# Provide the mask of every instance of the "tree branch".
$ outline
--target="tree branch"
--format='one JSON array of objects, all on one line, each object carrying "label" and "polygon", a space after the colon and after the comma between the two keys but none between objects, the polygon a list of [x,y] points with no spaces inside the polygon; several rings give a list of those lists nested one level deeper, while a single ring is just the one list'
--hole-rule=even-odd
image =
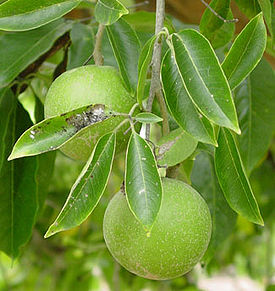
[{"label": "tree branch", "polygon": [[[162,40],[162,36],[160,36],[160,38],[155,42],[152,60],[152,74],[150,90],[149,96],[146,109],[149,112],[151,112],[154,98],[157,91],[161,90],[160,79],[161,58]],[[155,35],[156,35],[162,30],[164,25],[165,9],[165,0],[157,0],[156,7],[156,16]],[[146,124],[146,139],[150,139],[150,124]]]},{"label": "tree branch", "polygon": [[161,89],[160,89],[156,91],[156,95],[158,102],[160,106],[161,115],[163,119],[162,124],[162,131],[163,135],[167,135],[169,132],[169,122],[167,109],[166,105]]},{"label": "tree branch", "polygon": [[228,20],[224,18],[215,11],[208,3],[203,0],[200,0],[212,13],[225,23],[235,23],[239,21],[238,19],[230,19]]}]

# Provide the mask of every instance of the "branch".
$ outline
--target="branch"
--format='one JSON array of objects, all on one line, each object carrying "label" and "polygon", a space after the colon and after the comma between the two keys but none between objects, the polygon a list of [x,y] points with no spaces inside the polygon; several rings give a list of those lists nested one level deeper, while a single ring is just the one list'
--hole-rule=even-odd
[{"label": "branch", "polygon": [[163,135],[167,135],[169,132],[169,119],[166,104],[164,100],[164,98],[161,90],[160,88],[157,92],[156,90],[156,95],[158,102],[160,106],[161,115],[163,119],[162,124],[162,131]]},{"label": "branch", "polygon": [[200,0],[212,13],[225,23],[235,23],[239,21],[238,19],[232,19],[228,20],[224,18],[215,11],[208,3],[203,0]]},{"label": "branch", "polygon": [[[146,110],[151,113],[153,101],[156,93],[156,92],[161,90],[160,79],[161,57],[162,42],[162,38],[160,35],[160,38],[156,40],[155,44],[154,45],[154,49],[152,59],[152,76],[151,81],[150,92],[149,97],[147,102],[147,106]],[[156,18],[155,35],[156,35],[162,30],[164,25],[165,9],[165,0],[157,0],[156,7]],[[146,124],[146,139],[149,139],[150,135],[150,124]]]},{"label": "branch", "polygon": [[83,65],[87,65],[92,58],[94,58],[95,64],[95,65],[102,66],[104,61],[103,58],[101,50],[102,44],[102,40],[105,26],[103,24],[99,24],[98,29],[96,36],[96,38],[94,50],[91,56],[87,59]]}]

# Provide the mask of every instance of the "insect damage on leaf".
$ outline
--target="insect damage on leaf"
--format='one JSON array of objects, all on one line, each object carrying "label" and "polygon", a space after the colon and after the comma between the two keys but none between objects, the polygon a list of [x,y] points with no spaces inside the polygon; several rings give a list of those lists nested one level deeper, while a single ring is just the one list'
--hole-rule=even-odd
[{"label": "insect damage on leaf", "polygon": [[105,106],[101,104],[95,104],[97,105],[89,106],[88,105],[87,110],[75,115],[69,116],[71,117],[66,118],[66,123],[67,121],[68,125],[73,125],[76,129],[77,132],[83,128],[98,122],[103,121],[109,117],[111,117],[105,113]]}]

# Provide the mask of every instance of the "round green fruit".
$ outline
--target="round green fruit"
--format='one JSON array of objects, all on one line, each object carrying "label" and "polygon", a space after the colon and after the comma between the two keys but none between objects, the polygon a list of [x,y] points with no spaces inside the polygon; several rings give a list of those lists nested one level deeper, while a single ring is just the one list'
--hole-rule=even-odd
[{"label": "round green fruit", "polygon": [[[85,106],[92,104],[104,104],[110,109],[116,112],[128,113],[135,102],[134,98],[128,93],[123,84],[119,74],[115,68],[107,66],[99,66],[92,65],[81,67],[65,72],[54,81],[49,90],[45,100],[45,117],[48,118],[57,115]],[[81,135],[64,145],[60,150],[68,156],[78,160],[86,161],[90,155],[95,144],[100,137],[106,133],[111,131],[124,119],[121,117],[117,117],[113,119],[107,119],[89,128],[83,130]],[[117,143],[120,147],[124,146],[127,139],[123,134],[128,125],[124,125],[117,134]]]},{"label": "round green fruit", "polygon": [[129,271],[142,277],[155,280],[162,280],[171,279],[182,275],[191,270],[197,262],[201,259],[207,248],[211,234],[211,216],[207,205],[201,196],[190,186],[180,181],[166,178],[163,181],[163,198],[161,208],[149,237],[147,235],[142,226],[137,220],[129,209],[125,195],[121,192],[115,195],[110,202],[105,213],[103,227],[105,241],[110,252],[117,261]]}]

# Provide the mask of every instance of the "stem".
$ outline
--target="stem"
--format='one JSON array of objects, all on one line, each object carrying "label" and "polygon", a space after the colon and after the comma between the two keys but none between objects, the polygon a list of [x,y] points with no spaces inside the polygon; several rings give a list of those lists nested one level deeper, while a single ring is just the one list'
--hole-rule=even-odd
[{"label": "stem", "polygon": [[[150,92],[149,97],[147,102],[147,106],[146,110],[151,113],[154,98],[157,91],[161,90],[160,79],[161,57],[162,41],[162,37],[161,37],[155,42],[154,47],[154,49],[152,59],[152,76],[151,81]],[[165,13],[165,0],[157,0],[156,5],[156,16],[155,35],[156,35],[163,29]],[[146,139],[149,139],[150,135],[150,124],[146,124]]]},{"label": "stem", "polygon": [[238,19],[230,19],[228,20],[224,18],[215,11],[208,3],[203,0],[200,0],[212,13],[225,23],[235,23],[239,21]]},{"label": "stem", "polygon": [[166,104],[164,100],[163,95],[161,89],[157,91],[156,90],[156,95],[158,102],[160,106],[161,115],[163,119],[162,126],[163,124],[162,131],[163,135],[165,135],[169,134],[169,122],[167,109]]},{"label": "stem", "polygon": [[102,66],[104,61],[103,58],[101,50],[102,44],[102,40],[105,26],[103,24],[99,24],[98,29],[96,36],[95,45],[94,50],[91,56],[87,59],[83,65],[87,65],[92,58],[94,58],[95,64],[95,65],[100,66]]}]

